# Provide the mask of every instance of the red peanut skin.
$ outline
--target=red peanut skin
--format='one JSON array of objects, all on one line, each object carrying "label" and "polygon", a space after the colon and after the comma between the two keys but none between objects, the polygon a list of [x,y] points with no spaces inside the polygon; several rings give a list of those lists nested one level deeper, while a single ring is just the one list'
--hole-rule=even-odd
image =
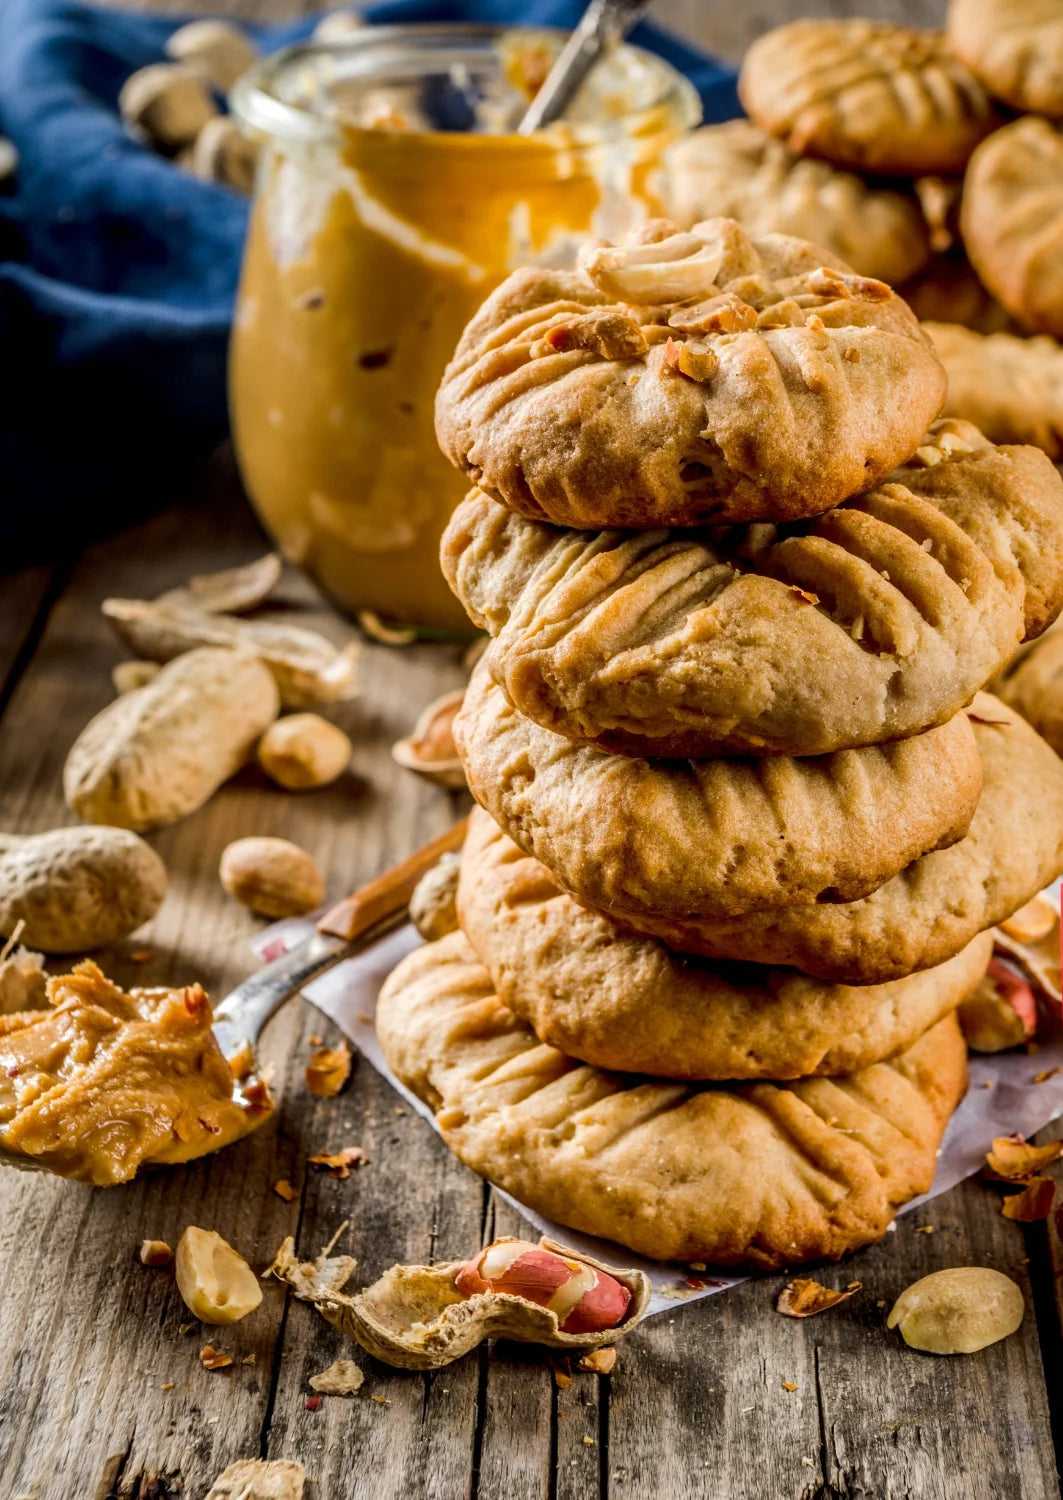
[{"label": "red peanut skin", "polygon": [[[574,1273],[560,1256],[546,1250],[529,1250],[516,1257],[500,1276],[490,1281],[485,1280],[479,1269],[486,1251],[482,1251],[458,1271],[455,1280],[456,1289],[466,1297],[485,1292],[508,1293],[545,1307],[559,1288],[567,1283]],[[631,1299],[631,1292],[614,1278],[597,1271],[598,1280],[569,1313],[560,1330],[570,1334],[595,1333],[617,1326],[624,1316]]]},{"label": "red peanut skin", "polygon": [[1030,986],[1005,965],[994,958],[990,960],[987,972],[996,985],[1004,1000],[1011,1005],[1022,1023],[1025,1035],[1027,1039],[1035,1033],[1038,1021],[1036,1000]]}]

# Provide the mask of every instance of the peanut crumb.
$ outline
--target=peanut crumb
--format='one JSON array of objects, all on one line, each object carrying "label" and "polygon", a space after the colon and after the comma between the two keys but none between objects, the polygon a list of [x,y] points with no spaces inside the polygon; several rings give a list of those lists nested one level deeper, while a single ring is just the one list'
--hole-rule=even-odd
[{"label": "peanut crumb", "polygon": [[290,1202],[294,1200],[297,1196],[297,1191],[288,1179],[281,1179],[273,1184],[273,1191],[285,1201]]},{"label": "peanut crumb", "polygon": [[232,1365],[233,1361],[230,1355],[207,1344],[201,1349],[199,1359],[206,1369],[211,1370],[221,1369]]},{"label": "peanut crumb", "polygon": [[608,1346],[593,1350],[581,1358],[578,1363],[578,1368],[582,1371],[590,1373],[603,1374],[611,1373],[616,1364],[617,1354],[615,1347]]},{"label": "peanut crumb", "polygon": [[344,1041],[336,1048],[322,1048],[313,1054],[305,1069],[306,1084],[310,1093],[317,1097],[333,1097],[340,1093],[350,1077],[352,1062],[350,1049]]},{"label": "peanut crumb", "polygon": [[166,1241],[151,1239],[146,1239],[141,1242],[139,1253],[139,1258],[142,1264],[153,1267],[168,1265],[173,1260],[173,1250]]},{"label": "peanut crumb", "polygon": [[168,1391],[174,1389],[174,1382],[167,1382],[160,1385],[159,1389],[163,1391]]},{"label": "peanut crumb", "polygon": [[933,1225],[918,1226],[915,1232],[927,1234],[935,1233]]},{"label": "peanut crumb", "polygon": [[796,1383],[787,1381],[782,1383],[782,1388],[788,1392],[795,1392],[798,1388]]},{"label": "peanut crumb", "polygon": [[583,1445],[587,1447],[594,1447],[594,1439],[588,1435],[584,1435],[582,1439]]}]

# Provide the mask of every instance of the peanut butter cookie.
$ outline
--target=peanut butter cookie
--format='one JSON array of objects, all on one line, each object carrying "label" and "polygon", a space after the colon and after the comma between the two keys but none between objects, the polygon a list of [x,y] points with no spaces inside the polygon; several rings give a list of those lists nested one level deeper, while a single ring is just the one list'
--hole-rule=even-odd
[{"label": "peanut butter cookie", "polygon": [[948,374],[949,387],[945,410],[948,415],[969,420],[996,443],[1030,443],[1042,449],[1054,462],[1063,458],[1063,346],[1046,336],[1022,338],[1003,332],[986,336],[954,324],[924,323]]},{"label": "peanut butter cookie", "polygon": [[772,30],[757,40],[745,55],[739,81],[739,95],[748,113],[762,130],[782,139],[794,154],[816,156],[850,169],[903,176],[961,172],[974,147],[1000,123],[1000,117],[983,84],[946,48],[944,34],[855,19],[802,19]]},{"label": "peanut butter cookie", "polygon": [[971,727],[964,713],[925,734],[890,744],[802,759],[665,761],[610,755],[563,738],[516,713],[480,663],[453,729],[472,793],[516,843],[547,865],[565,889],[621,920],[688,920],[824,901],[850,901],[871,892],[923,852],[953,843],[967,831],[981,788],[981,767]]},{"label": "peanut butter cookie", "polygon": [[837,259],[802,241],[776,235],[753,240],[731,219],[712,219],[683,234],[656,220],[625,246],[587,248],[579,272],[529,268],[515,272],[483,305],[463,335],[437,396],[436,427],[442,451],[486,493],[530,517],[578,527],[692,525],[711,520],[793,519],[820,513],[873,484],[912,454],[944,398],[944,373],[908,307],[882,283],[855,276]]},{"label": "peanut butter cookie", "polygon": [[879,278],[893,287],[917,274],[931,258],[928,229],[915,196],[897,190],[872,186],[855,175],[815,159],[793,156],[784,145],[745,120],[734,120],[688,133],[668,153],[670,210],[680,229],[717,214],[735,218],[752,237],[778,232],[820,245],[864,276]]},{"label": "peanut butter cookie", "polygon": [[475,490],[456,510],[442,541],[441,566],[474,621],[496,636],[485,656],[490,673],[520,713],[557,732],[616,753],[699,757],[726,754],[814,755],[911,735],[951,717],[1010,660],[1024,635],[1037,632],[1063,605],[1063,482],[1047,458],[1032,448],[995,449],[970,423],[936,422],[912,461],[874,491],[804,526],[634,532],[560,530],[509,511]]},{"label": "peanut butter cookie", "polygon": [[782,1079],[853,1072],[901,1052],[964,999],[983,977],[992,949],[992,936],[983,933],[945,965],[879,986],[856,988],[827,983],[784,969],[684,957],[652,939],[636,936],[564,893],[543,865],[523,853],[479,808],[472,815],[462,858],[459,903],[461,925],[503,1004],[530,1025],[541,1040],[572,1057],[610,1070],[692,1080],[768,1078]]},{"label": "peanut butter cookie", "polygon": [[984,770],[984,788],[966,838],[948,848],[925,855],[863,900],[848,904],[793,907],[720,922],[665,922],[639,917],[637,926],[678,948],[706,955],[793,966],[825,979],[852,984],[875,984],[941,963],[964,948],[979,932],[1007,918],[1063,872],[1063,764],[1048,745],[1018,714],[994,697],[980,693],[969,711]]},{"label": "peanut butter cookie", "polygon": [[1019,655],[993,687],[993,692],[1025,719],[1037,731],[1059,756],[1063,756],[1063,628],[1052,631]]},{"label": "peanut butter cookie", "polygon": [[533,1208],[572,1228],[608,1238],[655,1259],[768,1269],[842,1255],[882,1237],[900,1205],[930,1186],[944,1126],[966,1089],[966,1050],[955,1016],[947,1016],[893,1060],[837,1079],[699,1086],[618,1075],[580,1064],[538,1041],[533,1031],[502,1004],[464,936],[458,932],[408,956],[388,978],[377,1005],[377,1033],[389,1064],[401,1081],[429,1104],[445,1141],[468,1166]]},{"label": "peanut butter cookie", "polygon": [[1019,111],[1063,117],[1063,9],[1058,0],[950,0],[946,31],[948,47],[981,79],[990,92]]},{"label": "peanut butter cookie", "polygon": [[1042,118],[1027,115],[997,131],[975,151],[967,171],[961,208],[961,225],[967,252],[982,282],[1026,329],[1063,338],[1063,131]]}]

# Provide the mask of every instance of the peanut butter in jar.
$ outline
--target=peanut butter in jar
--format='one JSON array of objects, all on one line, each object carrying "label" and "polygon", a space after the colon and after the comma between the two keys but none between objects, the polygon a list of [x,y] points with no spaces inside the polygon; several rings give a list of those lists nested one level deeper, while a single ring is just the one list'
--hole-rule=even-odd
[{"label": "peanut butter in jar", "polygon": [[700,116],[697,95],[667,63],[636,48],[622,47],[596,72],[565,121],[527,138],[514,128],[564,39],[556,33],[463,26],[369,27],[338,45],[291,48],[260,64],[236,86],[233,109],[263,146],[231,349],[230,392],[234,436],[242,472],[255,506],[286,556],[304,568],[339,605],[433,632],[467,632],[469,624],[438,570],[438,539],[466,484],[438,452],[433,427],[434,394],[460,335],[482,300],[511,271],[522,264],[572,265],[580,241],[593,233],[613,237],[660,209],[662,150]]}]

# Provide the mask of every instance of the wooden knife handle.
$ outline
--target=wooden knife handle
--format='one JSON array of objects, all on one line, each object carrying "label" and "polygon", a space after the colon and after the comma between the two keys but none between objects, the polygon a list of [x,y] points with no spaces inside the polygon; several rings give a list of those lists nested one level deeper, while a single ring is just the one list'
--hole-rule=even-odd
[{"label": "wooden knife handle", "polygon": [[353,941],[383,920],[407,907],[417,883],[443,854],[460,848],[466,836],[468,819],[464,818],[443,834],[412,854],[405,860],[339,902],[317,922],[319,932]]}]

